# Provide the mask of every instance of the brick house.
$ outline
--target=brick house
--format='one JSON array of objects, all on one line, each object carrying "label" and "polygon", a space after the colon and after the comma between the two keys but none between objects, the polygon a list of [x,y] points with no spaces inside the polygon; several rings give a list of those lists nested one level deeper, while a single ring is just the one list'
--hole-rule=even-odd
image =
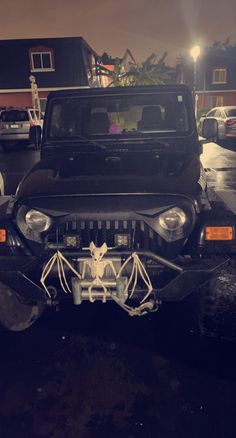
[{"label": "brick house", "polygon": [[82,37],[67,37],[63,38],[51,38],[29,39],[7,40],[0,40],[0,107],[28,107],[32,106],[32,101],[31,86],[29,77],[33,75],[37,83],[40,101],[42,110],[44,110],[46,99],[49,92],[53,90],[64,89],[72,89],[81,86],[96,86],[100,84],[100,80],[97,76],[93,66],[98,62],[99,58],[95,51],[92,49]]}]

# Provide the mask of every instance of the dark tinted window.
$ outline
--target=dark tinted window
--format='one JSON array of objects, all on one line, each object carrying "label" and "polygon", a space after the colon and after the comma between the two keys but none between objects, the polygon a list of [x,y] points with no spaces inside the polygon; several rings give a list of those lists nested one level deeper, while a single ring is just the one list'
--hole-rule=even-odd
[{"label": "dark tinted window", "polygon": [[40,54],[33,54],[33,65],[34,69],[38,69],[42,67],[41,64],[41,58]]},{"label": "dark tinted window", "polygon": [[42,67],[45,68],[51,68],[51,62],[50,55],[49,53],[46,53],[42,54]]},{"label": "dark tinted window", "polygon": [[236,117],[236,108],[231,108],[233,109],[229,109],[224,112],[226,112],[226,116],[229,117]]},{"label": "dark tinted window", "polygon": [[129,95],[117,96],[103,96],[84,98],[61,99],[54,102],[51,114],[51,126],[49,132],[50,137],[71,137],[93,135],[117,135],[121,136],[131,132],[134,137],[140,132],[149,133],[165,134],[180,132],[187,132],[189,129],[189,117],[186,99],[184,95],[171,93],[163,94],[158,94]]},{"label": "dark tinted window", "polygon": [[29,116],[27,111],[21,110],[9,110],[11,111],[6,111],[2,112],[1,117],[1,121],[6,122],[26,121],[30,120],[29,119]]}]

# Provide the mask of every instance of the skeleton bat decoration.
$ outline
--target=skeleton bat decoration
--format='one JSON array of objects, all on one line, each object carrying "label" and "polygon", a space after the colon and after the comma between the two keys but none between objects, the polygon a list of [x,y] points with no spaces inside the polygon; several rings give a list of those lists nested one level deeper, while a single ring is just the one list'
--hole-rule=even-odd
[{"label": "skeleton bat decoration", "polygon": [[108,249],[105,242],[101,247],[97,247],[92,241],[89,247],[91,255],[91,259],[83,260],[82,273],[77,272],[76,270],[61,252],[57,251],[49,260],[44,267],[40,281],[49,297],[50,297],[50,293],[46,285],[46,280],[55,265],[57,268],[59,281],[62,289],[65,293],[71,293],[71,289],[68,283],[65,272],[64,266],[70,269],[80,282],[86,279],[86,274],[89,274],[92,279],[88,287],[88,296],[91,303],[95,302],[93,290],[100,287],[103,291],[102,300],[105,304],[108,293],[108,289],[103,278],[107,267],[110,267],[111,271],[114,276],[114,280],[119,279],[129,263],[132,263],[131,273],[125,287],[124,294],[127,294],[128,298],[132,298],[140,278],[147,288],[147,293],[141,301],[139,307],[133,308],[132,307],[120,302],[118,298],[112,293],[110,293],[110,297],[132,316],[144,314],[146,309],[150,310],[150,303],[144,303],[151,294],[153,289],[151,281],[146,270],[137,253],[132,253],[126,260],[121,267],[117,274],[113,261],[107,258],[103,258]]}]

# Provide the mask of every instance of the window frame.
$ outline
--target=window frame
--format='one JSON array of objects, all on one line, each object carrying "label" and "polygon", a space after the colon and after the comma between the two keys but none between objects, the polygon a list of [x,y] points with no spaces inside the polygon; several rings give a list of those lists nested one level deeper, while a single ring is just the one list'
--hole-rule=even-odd
[{"label": "window frame", "polygon": [[207,117],[215,117],[216,111],[215,107],[214,109],[212,109],[207,113]]},{"label": "window frame", "polygon": [[[101,103],[100,99],[104,98],[106,100],[108,99],[104,90],[104,95],[100,96],[92,95],[88,100],[88,96],[74,96],[71,100],[67,97],[56,97],[50,101],[50,104],[48,108],[48,121],[45,136],[50,140],[54,139],[63,140],[66,138],[78,138],[82,136],[84,138],[96,138],[98,141],[101,137],[104,141],[112,139],[112,135],[118,135],[111,133],[102,133],[88,134],[86,126],[84,130],[84,121],[81,122],[82,131],[75,134],[71,134],[73,128],[72,126],[73,122],[71,117],[68,118],[69,110],[65,112],[69,121],[68,134],[62,135],[52,134],[53,125],[63,127],[63,122],[58,123],[54,117],[53,112],[59,110],[68,99],[69,103],[78,100],[79,102],[78,108],[83,111],[86,104],[90,103],[90,113],[91,111],[91,106],[95,108],[95,104],[98,103],[96,108],[101,107]],[[167,138],[178,137],[180,138],[189,136],[193,131],[195,126],[192,117],[187,113],[191,113],[191,104],[186,93],[172,93],[158,92],[156,93],[145,93],[143,96],[148,96],[148,98],[153,98],[153,96],[160,97],[164,96],[168,97],[168,94],[175,95],[177,103],[182,101],[177,100],[180,94],[186,109],[186,121],[187,125],[185,130],[168,128],[168,129],[147,130],[143,131],[147,135],[153,136],[154,138],[163,137]],[[132,105],[132,98],[140,99],[143,93],[135,95],[131,94],[122,94],[121,96],[117,95],[113,95],[114,100],[121,100],[120,104],[123,104],[122,100],[126,98],[131,98],[130,105]],[[119,138],[124,140],[130,135],[134,138],[133,133],[129,134],[129,130],[127,133],[117,133],[122,135]],[[149,101],[146,101],[143,106],[152,106],[152,101],[150,101],[150,105],[148,105]],[[139,134],[139,130],[137,128],[137,138],[142,139]],[[110,98],[108,103],[112,104],[113,103]]]},{"label": "window frame", "polygon": [[[216,67],[218,68],[213,68],[212,73],[212,84],[226,84],[227,82],[227,68],[223,67]],[[224,78],[222,79],[220,79],[220,73],[224,73]],[[217,80],[216,76],[217,72],[219,75],[219,80]]]},{"label": "window frame", "polygon": [[[55,71],[54,61],[52,51],[48,50],[44,50],[38,51],[35,50],[30,52],[31,62],[31,72],[50,72]],[[51,67],[48,67],[44,68],[43,65],[43,55],[45,55],[45,54],[49,55],[50,59],[50,63]],[[41,68],[35,68],[34,63],[33,55],[40,55]]]}]

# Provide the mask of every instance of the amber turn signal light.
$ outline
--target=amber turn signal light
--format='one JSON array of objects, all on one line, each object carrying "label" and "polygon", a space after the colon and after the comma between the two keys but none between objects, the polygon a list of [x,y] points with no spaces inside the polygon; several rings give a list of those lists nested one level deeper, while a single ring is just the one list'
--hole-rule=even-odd
[{"label": "amber turn signal light", "polygon": [[230,241],[228,240],[233,240],[233,227],[231,226],[206,226],[205,233],[205,239],[209,241],[215,240],[220,241],[218,240]]},{"label": "amber turn signal light", "polygon": [[0,243],[5,243],[6,241],[6,230],[4,229],[0,229]]}]

